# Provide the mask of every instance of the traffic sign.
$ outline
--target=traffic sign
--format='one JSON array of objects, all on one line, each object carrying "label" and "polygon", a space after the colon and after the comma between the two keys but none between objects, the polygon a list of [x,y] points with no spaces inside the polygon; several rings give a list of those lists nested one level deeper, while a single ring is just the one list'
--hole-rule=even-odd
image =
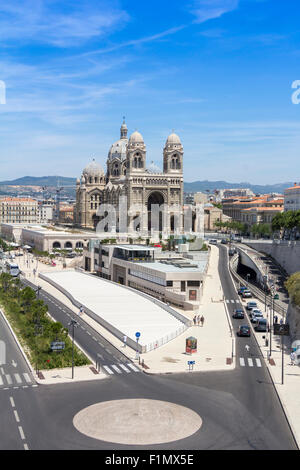
[{"label": "traffic sign", "polygon": [[139,338],[141,334],[140,332],[136,332],[135,334],[136,338]]},{"label": "traffic sign", "polygon": [[274,335],[288,336],[289,334],[289,325],[287,324],[274,324]]},{"label": "traffic sign", "polygon": [[61,342],[55,341],[57,342],[51,342],[50,348],[53,350],[61,350],[65,348],[65,342]]}]

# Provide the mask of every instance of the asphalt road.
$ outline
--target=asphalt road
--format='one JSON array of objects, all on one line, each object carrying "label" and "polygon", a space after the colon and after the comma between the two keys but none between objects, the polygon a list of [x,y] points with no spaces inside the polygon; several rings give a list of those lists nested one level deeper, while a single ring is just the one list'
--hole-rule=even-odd
[{"label": "asphalt road", "polygon": [[[241,367],[238,362],[234,371],[219,372],[191,373],[164,375],[148,375],[143,372],[111,375],[105,380],[67,384],[1,390],[0,415],[6,425],[0,429],[0,449],[20,449],[27,445],[29,449],[80,449],[131,450],[135,449],[168,450],[290,450],[297,448],[268,372],[262,360],[262,367]],[[82,409],[95,403],[123,398],[144,398],[168,401],[189,407],[201,416],[203,424],[199,431],[187,438],[167,444],[148,446],[128,446],[100,441],[85,436],[76,430],[72,423],[74,415]],[[100,353],[106,362],[114,360],[122,361],[125,357],[92,329],[89,334],[80,327],[76,329],[76,340],[94,360]],[[226,247],[220,247],[220,261],[219,266],[225,297],[229,299],[239,299],[228,271]],[[41,295],[48,304],[51,316],[65,324],[69,322],[68,309],[45,293]],[[249,343],[252,356],[259,357],[260,353],[254,338],[237,338],[236,356],[245,356],[245,340]],[[237,305],[228,304],[230,314]],[[238,326],[239,320],[233,320]],[[17,423],[15,410],[19,419]]]}]

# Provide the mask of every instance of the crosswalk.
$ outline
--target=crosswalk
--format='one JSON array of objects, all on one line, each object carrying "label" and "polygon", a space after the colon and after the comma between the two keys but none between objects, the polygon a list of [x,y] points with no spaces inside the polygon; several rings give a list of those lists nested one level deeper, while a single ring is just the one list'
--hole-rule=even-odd
[{"label": "crosswalk", "polygon": [[262,364],[260,359],[258,358],[253,358],[249,357],[245,358],[244,357],[240,357],[239,360],[240,366],[243,367],[262,367]]},{"label": "crosswalk", "polygon": [[108,374],[109,375],[127,373],[127,374],[133,372],[140,372],[140,370],[131,363],[126,363],[126,366],[125,364],[117,363],[119,364],[115,364],[103,365],[101,366],[104,372]]},{"label": "crosswalk", "polygon": [[241,304],[240,299],[225,299],[226,303],[229,303],[227,304],[231,303],[235,304],[236,303],[240,304],[240,302]]},{"label": "crosswalk", "polygon": [[1,367],[0,374],[0,388],[8,387],[21,386],[26,386],[35,384],[34,380],[30,378],[29,374],[25,372],[24,373],[18,372],[20,373],[5,373]]}]

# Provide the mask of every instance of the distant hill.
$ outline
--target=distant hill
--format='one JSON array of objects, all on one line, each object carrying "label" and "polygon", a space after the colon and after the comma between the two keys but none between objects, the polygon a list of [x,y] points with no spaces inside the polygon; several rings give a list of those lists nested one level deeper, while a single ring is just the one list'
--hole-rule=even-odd
[{"label": "distant hill", "polygon": [[[204,192],[208,190],[212,192],[216,189],[250,188],[254,193],[283,193],[286,188],[293,186],[293,182],[282,183],[270,185],[255,185],[247,182],[235,183],[229,183],[225,181],[206,181],[184,182],[184,192],[198,192],[196,191]],[[76,178],[57,176],[46,176],[38,177],[26,176],[24,177],[9,181],[4,181],[0,182],[0,192],[3,185],[10,186],[16,185],[25,186],[38,186],[57,187],[55,186],[72,187],[75,189],[76,182]]]},{"label": "distant hill", "polygon": [[0,186],[5,185],[9,186],[9,185],[32,186],[76,186],[76,178],[65,177],[57,176],[46,176],[38,177],[26,176],[14,180],[8,181],[4,181],[0,182]]},{"label": "distant hill", "polygon": [[205,192],[206,190],[213,191],[216,189],[226,189],[247,188],[251,189],[255,194],[260,193],[258,194],[279,193],[283,193],[286,188],[293,186],[293,182],[282,183],[270,185],[257,185],[251,184],[247,182],[237,183],[229,183],[225,181],[197,181],[188,183],[186,181],[184,184],[184,192]]}]

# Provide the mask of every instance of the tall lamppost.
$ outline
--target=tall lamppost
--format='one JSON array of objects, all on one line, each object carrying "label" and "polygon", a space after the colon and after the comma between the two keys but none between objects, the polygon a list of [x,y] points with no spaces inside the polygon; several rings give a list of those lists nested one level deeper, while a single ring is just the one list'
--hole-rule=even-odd
[{"label": "tall lamppost", "polygon": [[72,318],[68,325],[72,327],[72,380],[74,377],[74,331],[77,326],[78,326],[78,322],[74,319]]},{"label": "tall lamppost", "polygon": [[270,350],[269,355],[271,358],[272,348],[271,344],[272,340],[272,330],[274,323],[274,294],[275,293],[271,292],[271,297],[270,314]]}]

